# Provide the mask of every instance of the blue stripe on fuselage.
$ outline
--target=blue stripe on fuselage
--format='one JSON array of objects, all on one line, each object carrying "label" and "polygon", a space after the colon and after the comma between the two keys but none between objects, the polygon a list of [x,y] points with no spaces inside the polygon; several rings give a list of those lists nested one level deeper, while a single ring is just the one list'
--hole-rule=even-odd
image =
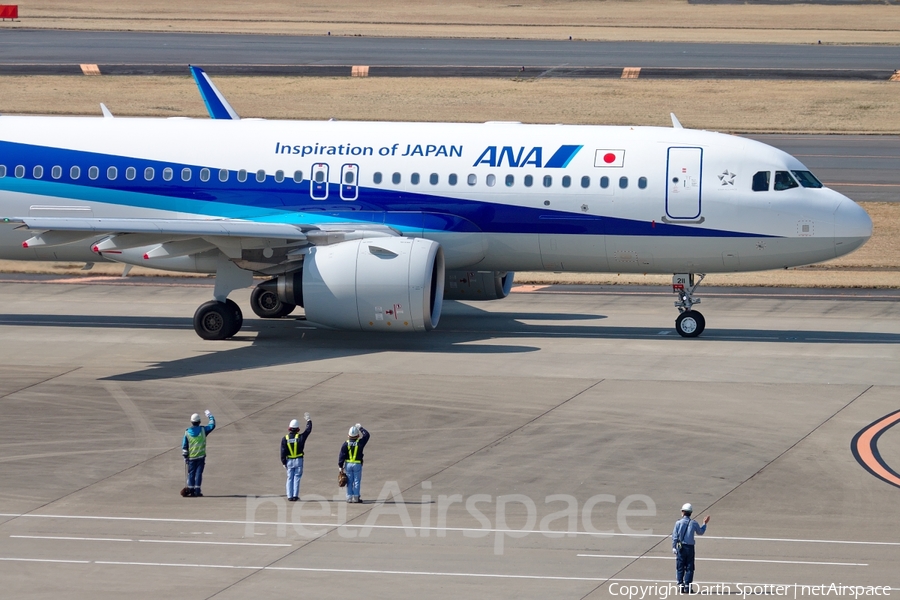
[{"label": "blue stripe on fuselage", "polygon": [[[357,200],[351,202],[340,200],[340,184],[329,184],[329,200],[313,200],[309,193],[309,178],[295,184],[289,175],[279,184],[271,174],[258,183],[253,172],[248,173],[247,182],[237,182],[237,171],[229,171],[228,182],[219,181],[219,168],[211,167],[209,181],[200,182],[199,173],[203,166],[158,161],[6,142],[0,142],[0,163],[7,167],[6,178],[0,178],[0,190],[142,208],[175,211],[207,216],[314,225],[339,221],[383,224],[405,231],[570,234],[709,237],[770,237],[757,234],[710,229],[575,213],[470,200],[446,196],[361,186]],[[581,146],[563,146],[551,159],[563,154],[568,162]],[[52,165],[66,165],[59,179],[51,179]],[[77,179],[71,179],[69,165],[80,165],[83,174]],[[86,176],[89,166],[99,167],[99,177],[93,181]],[[172,168],[174,176],[171,181],[162,181],[161,174],[164,168]],[[154,181],[145,181],[143,175],[148,166],[155,170]],[[41,180],[33,177],[34,165],[41,165],[44,170]],[[130,181],[124,176],[128,166],[136,169],[136,178]],[[16,165],[25,166],[25,177],[13,177]],[[111,181],[107,179],[107,168],[117,168],[117,178]],[[181,179],[182,169],[191,169],[189,181]]]}]

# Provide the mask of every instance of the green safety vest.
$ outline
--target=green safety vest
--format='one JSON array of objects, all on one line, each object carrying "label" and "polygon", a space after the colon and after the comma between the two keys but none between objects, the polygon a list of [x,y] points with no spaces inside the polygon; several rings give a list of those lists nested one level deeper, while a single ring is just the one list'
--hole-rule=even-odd
[{"label": "green safety vest", "polygon": [[204,427],[200,427],[200,433],[196,436],[192,436],[189,429],[185,431],[188,439],[188,458],[194,459],[206,456],[206,432]]},{"label": "green safety vest", "polygon": [[299,433],[297,437],[291,439],[289,433],[284,437],[287,442],[287,447],[288,453],[287,458],[292,459],[303,457],[303,453],[298,451]]},{"label": "green safety vest", "polygon": [[361,461],[357,459],[359,447],[355,440],[354,441],[348,440],[347,444],[348,458],[345,462],[350,463],[360,463]]}]

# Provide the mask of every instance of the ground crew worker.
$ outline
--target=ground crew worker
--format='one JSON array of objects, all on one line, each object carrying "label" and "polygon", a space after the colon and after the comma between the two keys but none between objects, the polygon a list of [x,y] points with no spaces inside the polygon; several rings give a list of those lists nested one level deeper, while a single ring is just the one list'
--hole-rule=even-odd
[{"label": "ground crew worker", "polygon": [[201,419],[200,415],[196,413],[191,416],[191,427],[187,428],[183,437],[182,450],[183,456],[188,468],[187,485],[189,493],[185,496],[202,497],[201,487],[206,455],[206,438],[215,428],[215,418],[208,409],[205,413],[209,422],[207,426],[200,426]]},{"label": "ground crew worker", "polygon": [[691,585],[693,580],[695,560],[695,543],[694,534],[702,535],[706,532],[707,524],[710,519],[709,515],[705,517],[702,526],[690,518],[693,511],[691,503],[685,503],[682,508],[682,517],[676,522],[672,536],[672,546],[673,552],[676,556],[676,567],[677,583],[682,593],[690,593]]},{"label": "ground crew worker", "polygon": [[290,421],[288,433],[281,441],[281,461],[286,471],[286,494],[289,501],[299,501],[300,480],[303,472],[303,459],[305,442],[312,429],[312,423],[308,412],[303,415],[307,423],[304,433],[299,433],[299,421],[295,419]]},{"label": "ground crew worker", "polygon": [[339,467],[347,476],[346,494],[348,503],[361,503],[360,490],[363,461],[363,450],[370,437],[370,433],[358,423],[349,429],[347,441],[342,445],[339,456]]}]

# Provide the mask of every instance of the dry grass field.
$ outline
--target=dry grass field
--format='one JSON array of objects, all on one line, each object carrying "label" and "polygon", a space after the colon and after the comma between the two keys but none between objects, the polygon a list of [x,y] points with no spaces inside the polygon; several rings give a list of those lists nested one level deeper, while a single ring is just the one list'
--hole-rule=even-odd
[{"label": "dry grass field", "polygon": [[599,40],[698,41],[778,43],[900,44],[900,13],[894,5],[797,5],[776,6],[742,5],[689,5],[686,0],[496,0],[449,2],[438,0],[401,1],[397,0],[308,0],[301,2],[286,0],[262,0],[251,4],[236,0],[185,0],[177,3],[166,0],[34,0],[20,5],[20,21],[3,27],[294,34],[298,35],[393,36]]}]

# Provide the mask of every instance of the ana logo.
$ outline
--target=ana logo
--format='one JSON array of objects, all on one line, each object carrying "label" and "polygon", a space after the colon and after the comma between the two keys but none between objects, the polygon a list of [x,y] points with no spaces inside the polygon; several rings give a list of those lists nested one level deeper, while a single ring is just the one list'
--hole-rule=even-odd
[{"label": "ana logo", "polygon": [[564,145],[559,147],[544,164],[542,160],[543,152],[543,147],[533,147],[529,149],[525,147],[516,148],[509,146],[488,146],[472,166],[486,165],[492,167],[505,167],[520,168],[529,165],[540,168],[565,168],[583,146],[579,145]]}]

